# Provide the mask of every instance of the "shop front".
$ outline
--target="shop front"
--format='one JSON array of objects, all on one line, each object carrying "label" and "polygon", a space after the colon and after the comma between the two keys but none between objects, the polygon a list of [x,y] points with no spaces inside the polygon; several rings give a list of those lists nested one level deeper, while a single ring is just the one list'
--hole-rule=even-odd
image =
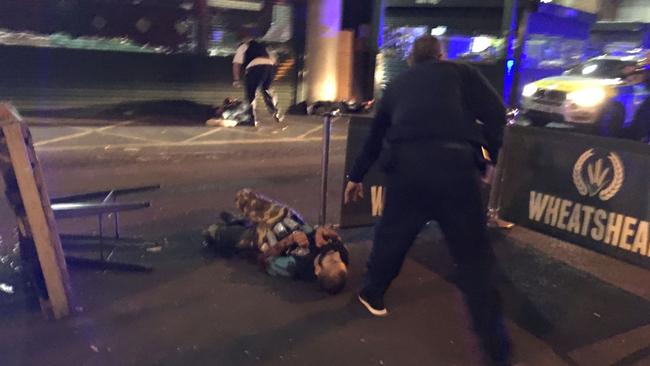
[{"label": "shop front", "polygon": [[[10,0],[0,2],[0,75],[3,81],[0,90],[3,99],[15,100],[20,107],[22,102],[41,97],[54,103],[81,104],[97,102],[103,99],[113,101],[131,101],[138,93],[122,95],[95,93],[91,101],[86,95],[72,95],[68,98],[61,96],[71,89],[87,87],[95,90],[129,88],[162,89],[167,82],[175,85],[171,89],[188,89],[182,97],[198,102],[216,104],[225,97],[239,95],[239,91],[232,89],[230,60],[241,40],[246,37],[259,37],[268,42],[278,55],[280,66],[276,83],[281,103],[287,107],[295,98],[298,70],[304,47],[304,3],[279,0],[168,0],[164,1],[142,0],[136,1],[114,0],[66,1],[44,0]],[[162,92],[157,95],[143,93],[154,98],[168,99],[172,94]],[[189,90],[188,83],[202,83],[198,90]]]},{"label": "shop front", "polygon": [[413,41],[421,35],[430,34],[439,38],[442,42],[448,59],[465,61],[478,67],[499,91],[503,92],[507,42],[504,35],[509,29],[504,30],[504,22],[508,28],[508,9],[504,8],[504,0],[473,1],[469,0],[426,1],[418,0],[386,0],[384,4],[383,20],[379,36],[379,52],[376,73],[376,84],[379,89],[398,74],[407,68],[406,59]]}]

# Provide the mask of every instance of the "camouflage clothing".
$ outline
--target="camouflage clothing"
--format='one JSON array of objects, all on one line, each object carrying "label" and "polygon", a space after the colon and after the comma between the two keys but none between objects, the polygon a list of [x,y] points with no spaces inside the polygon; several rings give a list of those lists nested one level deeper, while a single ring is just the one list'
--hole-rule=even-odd
[{"label": "camouflage clothing", "polygon": [[[304,223],[300,215],[290,208],[267,197],[253,192],[249,189],[243,189],[237,193],[235,202],[244,217],[240,217],[224,212],[221,216],[222,222],[211,225],[203,232],[207,244],[223,255],[230,256],[240,252],[252,251],[258,254],[258,260],[266,272],[271,275],[299,278],[310,280],[314,278],[313,261],[318,252],[314,242],[314,233],[312,228]],[[286,240],[293,241],[290,235],[297,231],[302,231],[307,236],[310,243],[308,247],[301,247],[294,242],[287,244]]]},{"label": "camouflage clothing", "polygon": [[283,233],[288,234],[297,230],[311,232],[311,228],[305,225],[304,221],[298,213],[285,205],[260,194],[256,193],[249,189],[243,189],[236,193],[235,203],[246,219],[250,220],[255,226],[257,235],[252,238],[248,236],[245,241],[241,241],[239,247],[244,248],[250,248],[257,247],[261,253],[265,252],[273,246],[277,240],[282,239],[279,235]]}]

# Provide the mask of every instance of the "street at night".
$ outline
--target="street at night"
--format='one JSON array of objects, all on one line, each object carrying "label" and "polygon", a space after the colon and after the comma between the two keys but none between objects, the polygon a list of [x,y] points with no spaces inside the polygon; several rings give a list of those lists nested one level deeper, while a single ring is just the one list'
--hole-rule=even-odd
[{"label": "street at night", "polygon": [[[44,322],[38,310],[25,308],[26,298],[17,275],[13,275],[8,262],[3,265],[3,283],[14,287],[14,294],[2,293],[3,326],[0,357],[3,365],[118,365],[176,365],[199,364],[232,365],[345,365],[472,365],[480,363],[479,352],[469,326],[460,294],[453,285],[452,267],[434,223],[425,230],[409,255],[403,273],[386,297],[392,313],[387,319],[373,319],[365,313],[355,298],[370,246],[371,230],[367,228],[342,230],[352,256],[349,282],[343,293],[331,298],[312,284],[267,276],[246,259],[221,259],[202,247],[201,231],[216,220],[220,210],[234,210],[234,193],[247,186],[291,205],[312,222],[317,220],[322,126],[320,117],[288,117],[286,131],[266,120],[256,129],[202,127],[198,120],[168,125],[165,115],[136,115],[112,119],[63,117],[44,114],[27,116],[52,197],[118,188],[160,184],[160,191],[124,196],[124,201],[150,200],[151,208],[120,215],[123,236],[143,239],[139,247],[114,247],[110,259],[152,265],[152,273],[133,273],[70,268],[76,314],[57,323]],[[590,251],[518,227],[509,232],[492,232],[503,273],[500,281],[518,359],[529,365],[646,365],[650,360],[648,353],[650,301],[649,272]],[[343,117],[333,123],[328,221],[338,222],[348,117]],[[60,233],[97,234],[96,218],[58,221]],[[3,207],[3,251],[11,247],[13,227],[10,213]],[[96,246],[70,248],[81,255],[96,256]]]},{"label": "street at night", "polygon": [[650,366],[650,1],[641,0],[0,0],[0,366]]}]

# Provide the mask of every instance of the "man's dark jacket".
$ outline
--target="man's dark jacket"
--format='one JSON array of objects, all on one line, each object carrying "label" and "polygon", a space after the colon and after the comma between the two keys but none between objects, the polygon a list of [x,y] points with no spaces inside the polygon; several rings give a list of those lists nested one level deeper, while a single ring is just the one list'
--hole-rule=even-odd
[{"label": "man's dark jacket", "polygon": [[495,162],[501,145],[506,110],[498,94],[475,68],[465,64],[443,61],[432,61],[415,65],[392,81],[385,90],[382,98],[378,104],[376,116],[361,154],[349,174],[349,179],[354,182],[361,182],[364,176],[380,154],[384,138],[391,144],[407,143],[416,140],[428,139],[433,141],[469,143],[479,148],[483,145],[487,150]]}]

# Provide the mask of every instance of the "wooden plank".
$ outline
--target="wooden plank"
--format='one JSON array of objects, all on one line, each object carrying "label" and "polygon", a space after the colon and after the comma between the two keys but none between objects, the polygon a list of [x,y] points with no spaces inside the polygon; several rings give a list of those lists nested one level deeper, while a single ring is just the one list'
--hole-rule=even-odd
[{"label": "wooden plank", "polygon": [[17,116],[19,116],[17,112],[14,107],[10,104],[6,103],[0,103],[0,127],[13,123],[15,123],[13,122],[20,117]]},{"label": "wooden plank", "polygon": [[70,310],[70,290],[68,273],[53,213],[50,207],[49,197],[45,188],[42,171],[33,148],[29,131],[13,108],[3,104],[0,108],[0,117],[3,122],[1,126],[19,188],[23,205],[29,224],[31,235],[34,240],[39,261],[45,280],[53,317],[58,319],[69,314]]}]

